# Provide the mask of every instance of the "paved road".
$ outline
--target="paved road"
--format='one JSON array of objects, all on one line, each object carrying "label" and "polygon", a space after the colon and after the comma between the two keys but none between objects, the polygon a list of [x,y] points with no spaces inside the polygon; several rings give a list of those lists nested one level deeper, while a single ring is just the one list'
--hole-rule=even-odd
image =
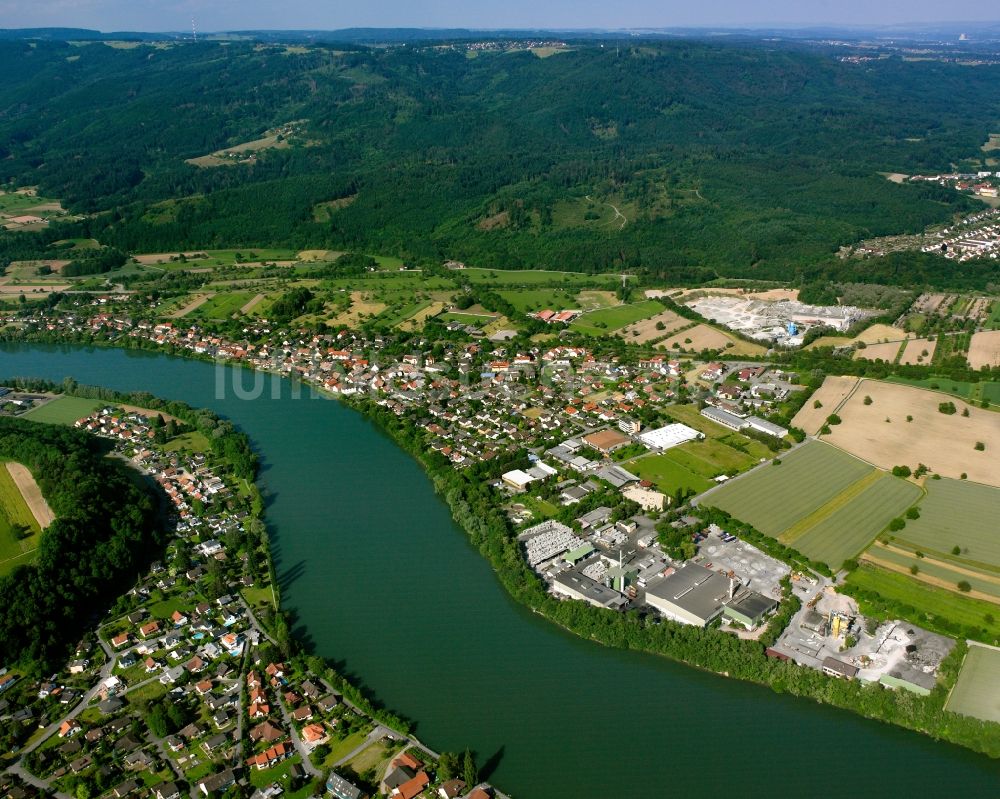
[{"label": "paved road", "polygon": [[[7,768],[7,772],[17,776],[23,781],[37,788],[44,793],[50,793],[52,789],[49,780],[44,780],[34,776],[25,770],[19,762]],[[56,791],[52,795],[59,799],[74,799],[67,794]]]}]

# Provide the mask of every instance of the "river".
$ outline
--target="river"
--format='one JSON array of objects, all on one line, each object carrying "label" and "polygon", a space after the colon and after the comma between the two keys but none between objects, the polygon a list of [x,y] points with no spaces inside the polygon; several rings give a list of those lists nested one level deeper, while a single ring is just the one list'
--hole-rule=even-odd
[{"label": "river", "polygon": [[215,410],[247,431],[262,456],[261,485],[268,499],[267,516],[285,605],[298,615],[297,630],[346,673],[360,679],[388,707],[416,721],[418,735],[437,750],[474,748],[490,779],[518,799],[718,796],[724,791],[743,797],[769,797],[791,791],[810,795],[840,793],[852,796],[997,796],[1000,764],[957,747],[803,700],[690,669],[653,656],[611,650],[573,637],[512,602],[459,528],[415,461],[360,415],[334,401],[296,399],[290,382],[266,377],[264,395],[252,400],[236,397],[229,368],[164,355],[111,349],[8,345],[0,348],[0,377],[31,376],[137,390]]}]

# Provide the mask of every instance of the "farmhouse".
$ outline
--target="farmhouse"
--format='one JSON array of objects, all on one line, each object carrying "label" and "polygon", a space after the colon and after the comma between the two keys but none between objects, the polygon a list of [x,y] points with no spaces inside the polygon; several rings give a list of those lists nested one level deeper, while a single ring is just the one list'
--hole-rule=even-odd
[{"label": "farmhouse", "polygon": [[661,612],[664,616],[680,623],[703,627],[721,614],[727,600],[731,598],[734,587],[732,580],[701,566],[688,562],[657,585],[647,590],[646,597],[647,603]]}]

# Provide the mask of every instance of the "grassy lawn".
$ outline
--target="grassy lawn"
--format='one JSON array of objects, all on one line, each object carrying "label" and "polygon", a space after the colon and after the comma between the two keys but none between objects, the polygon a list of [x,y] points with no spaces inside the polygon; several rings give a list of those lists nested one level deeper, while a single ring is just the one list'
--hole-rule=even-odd
[{"label": "grassy lawn", "polygon": [[158,681],[160,680],[155,680],[126,694],[128,699],[133,702],[155,700],[167,694],[167,687]]},{"label": "grassy lawn", "polygon": [[969,627],[987,631],[984,640],[1000,639],[1000,624],[996,621],[1000,616],[997,605],[978,600],[917,581],[909,576],[864,564],[852,573],[847,577],[847,584],[873,592],[879,599],[861,599],[858,604],[862,613],[884,618],[894,618],[898,612],[907,620],[946,635],[966,634]]},{"label": "grassy lawn", "polygon": [[745,470],[758,462],[754,457],[725,443],[723,439],[706,439],[688,442],[668,450],[665,454],[694,473],[710,478],[723,474],[731,475]]},{"label": "grassy lawn", "polygon": [[357,774],[362,774],[371,768],[377,765],[385,759],[388,751],[386,746],[381,742],[375,742],[345,764]]},{"label": "grassy lawn", "polygon": [[656,485],[657,489],[669,495],[674,494],[679,487],[699,493],[711,487],[712,482],[705,477],[690,470],[666,453],[657,455],[645,455],[623,464],[624,468],[643,479],[648,480]]},{"label": "grassy lawn", "polygon": [[970,646],[956,683],[947,701],[946,709],[953,712],[993,722],[1000,722],[1000,693],[995,689],[1000,682],[1000,650],[978,646]]},{"label": "grassy lawn", "polygon": [[450,322],[456,322],[465,325],[481,325],[493,321],[496,317],[492,315],[489,316],[456,312],[450,312],[439,315],[438,319],[445,323]]},{"label": "grassy lawn", "polygon": [[[670,405],[666,410],[669,416],[676,421],[687,425],[705,434],[710,445],[712,440],[717,440],[728,449],[747,456],[754,462],[773,457],[773,453],[762,443],[749,438],[711,421],[702,415],[694,404]],[[685,444],[679,449],[685,449],[693,445]]]},{"label": "grassy lawn", "polygon": [[96,410],[109,404],[103,401],[76,397],[63,396],[59,397],[40,406],[27,411],[23,416],[31,421],[54,424],[73,425],[77,420],[87,417]]},{"label": "grassy lawn", "polygon": [[[0,576],[9,573],[17,566],[32,562],[40,537],[40,528],[8,471],[4,462],[0,460]],[[26,538],[18,539],[14,531],[15,525],[28,527],[33,533]]]},{"label": "grassy lawn", "polygon": [[194,431],[177,436],[173,438],[163,446],[163,450],[171,452],[178,451],[184,451],[192,453],[205,453],[210,451],[211,447],[210,443],[207,438],[202,432]]},{"label": "grassy lawn", "polygon": [[736,518],[751,524],[763,533],[776,537],[821,508],[854,483],[872,472],[871,466],[838,449],[820,442],[811,442],[780,458],[782,463],[776,466],[767,466],[726,484],[707,498],[706,503],[726,511]]},{"label": "grassy lawn", "polygon": [[997,533],[997,515],[1000,510],[1000,490],[994,487],[943,478],[939,480],[929,480],[926,484],[927,495],[919,505],[920,519],[908,520],[905,528],[895,535],[898,539],[926,552],[950,554],[955,546],[961,547],[960,559],[974,563],[979,562],[1000,568],[1000,537]]},{"label": "grassy lawn", "polygon": [[646,300],[641,302],[616,306],[586,313],[571,323],[570,327],[583,333],[594,335],[603,335],[623,327],[627,325],[658,314],[664,310],[664,306],[654,300]]},{"label": "grassy lawn", "polygon": [[266,604],[273,605],[273,593],[270,586],[266,586],[258,587],[256,586],[251,588],[244,587],[240,590],[246,602],[252,607]]},{"label": "grassy lawn", "polygon": [[331,752],[327,759],[325,765],[331,766],[351,752],[366,740],[368,730],[353,732],[341,741],[331,743]]}]

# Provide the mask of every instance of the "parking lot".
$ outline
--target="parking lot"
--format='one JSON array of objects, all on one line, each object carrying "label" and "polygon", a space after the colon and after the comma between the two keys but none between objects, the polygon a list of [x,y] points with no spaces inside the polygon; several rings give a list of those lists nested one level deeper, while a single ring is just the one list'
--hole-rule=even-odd
[{"label": "parking lot", "polygon": [[708,528],[712,530],[700,545],[699,554],[693,561],[715,571],[733,572],[735,577],[744,585],[761,594],[780,599],[780,580],[791,572],[789,566],[768,556],[753,546],[739,539],[728,541],[723,540],[721,531],[717,528]]}]

